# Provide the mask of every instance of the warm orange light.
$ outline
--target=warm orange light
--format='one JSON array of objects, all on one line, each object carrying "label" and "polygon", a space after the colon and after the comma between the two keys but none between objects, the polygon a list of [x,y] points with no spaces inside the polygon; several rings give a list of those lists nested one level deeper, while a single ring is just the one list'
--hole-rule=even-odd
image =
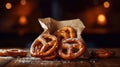
[{"label": "warm orange light", "polygon": [[106,23],[106,18],[104,14],[99,14],[97,18],[99,26],[100,25],[105,25]]},{"label": "warm orange light", "polygon": [[7,2],[5,6],[6,8],[7,9],[11,9],[12,8],[12,4],[8,2],[8,4]]},{"label": "warm orange light", "polygon": [[110,3],[107,1],[105,1],[103,5],[104,5],[105,8],[109,8],[110,7]]},{"label": "warm orange light", "polygon": [[28,24],[27,23],[27,19],[26,16],[21,16],[19,19],[19,24],[24,25]]},{"label": "warm orange light", "polygon": [[22,0],[20,1],[21,5],[25,5],[26,4],[26,0]]}]

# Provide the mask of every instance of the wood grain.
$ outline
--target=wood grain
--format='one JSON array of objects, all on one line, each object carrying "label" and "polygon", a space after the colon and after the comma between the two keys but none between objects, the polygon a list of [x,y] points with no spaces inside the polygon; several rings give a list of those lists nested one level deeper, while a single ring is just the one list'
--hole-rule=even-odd
[{"label": "wood grain", "polygon": [[[69,61],[63,60],[42,60],[39,58],[30,57],[30,55],[29,55],[26,57],[21,57],[23,58],[17,57],[18,58],[6,57],[0,57],[0,67],[120,67],[120,49],[118,48],[108,48],[106,49],[111,50],[115,52],[115,55],[109,58],[103,59],[94,58],[84,59],[78,59]],[[88,51],[89,53],[94,50],[98,49],[100,48],[89,48]]]}]

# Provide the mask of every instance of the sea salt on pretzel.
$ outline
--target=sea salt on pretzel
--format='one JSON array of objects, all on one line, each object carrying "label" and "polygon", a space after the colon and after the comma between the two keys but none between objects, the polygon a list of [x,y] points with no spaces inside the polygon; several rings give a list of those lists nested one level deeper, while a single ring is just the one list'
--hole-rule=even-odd
[{"label": "sea salt on pretzel", "polygon": [[85,52],[85,47],[86,49],[85,44],[83,44],[81,40],[77,38],[67,38],[69,39],[65,39],[64,42],[63,40],[60,47],[58,51],[60,57],[67,60],[75,59],[79,57]]},{"label": "sea salt on pretzel", "polygon": [[74,29],[72,27],[68,26],[65,26],[61,28],[56,31],[55,33],[56,37],[57,35],[58,41],[62,41],[64,39],[71,38],[75,38],[76,37],[76,33]]},{"label": "sea salt on pretzel", "polygon": [[37,57],[42,57],[50,55],[52,53],[57,50],[58,46],[58,42],[56,37],[54,35],[46,34],[42,34],[42,36],[41,34],[39,38],[35,40],[30,49],[30,52],[32,56]]}]

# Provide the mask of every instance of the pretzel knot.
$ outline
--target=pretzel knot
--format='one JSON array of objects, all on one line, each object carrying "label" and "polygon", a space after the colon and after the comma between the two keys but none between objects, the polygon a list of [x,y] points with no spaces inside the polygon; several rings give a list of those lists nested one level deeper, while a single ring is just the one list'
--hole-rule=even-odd
[{"label": "pretzel knot", "polygon": [[83,42],[77,38],[68,38],[69,39],[65,39],[64,42],[63,40],[59,50],[58,51],[60,57],[64,59],[69,60],[77,58],[82,55],[85,51],[85,47],[86,49],[85,44],[81,43]]},{"label": "pretzel knot", "polygon": [[64,26],[66,27],[63,27],[59,29],[55,32],[56,37],[57,35],[58,41],[62,41],[64,39],[71,38],[75,38],[76,36],[75,31],[72,27],[68,26]]},{"label": "pretzel knot", "polygon": [[51,56],[52,52],[53,54],[55,50],[56,51],[58,47],[58,42],[56,37],[52,35],[48,34],[43,34],[35,40],[32,45],[30,49],[30,52],[32,56],[37,57],[42,57]]}]

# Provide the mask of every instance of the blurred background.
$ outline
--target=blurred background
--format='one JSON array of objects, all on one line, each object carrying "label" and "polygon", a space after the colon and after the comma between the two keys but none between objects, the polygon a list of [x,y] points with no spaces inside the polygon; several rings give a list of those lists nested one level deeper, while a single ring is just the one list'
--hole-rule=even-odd
[{"label": "blurred background", "polygon": [[104,48],[116,48],[120,47],[120,5],[120,0],[0,0],[0,48],[16,47],[23,48],[29,48],[31,44],[34,40],[43,30],[39,24],[38,19],[39,18],[44,18],[49,17],[53,18],[57,20],[65,20],[74,19],[78,18],[81,19],[86,27],[82,34],[82,36],[86,43],[88,48]]}]

